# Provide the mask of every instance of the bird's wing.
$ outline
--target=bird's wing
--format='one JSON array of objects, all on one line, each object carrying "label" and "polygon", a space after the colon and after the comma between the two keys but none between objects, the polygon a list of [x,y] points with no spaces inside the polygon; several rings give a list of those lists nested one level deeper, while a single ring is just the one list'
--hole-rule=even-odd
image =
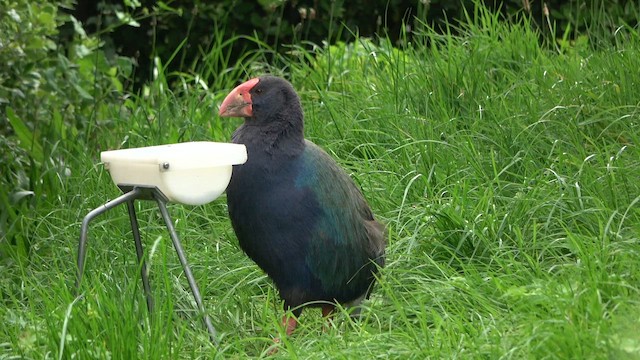
[{"label": "bird's wing", "polygon": [[303,168],[297,180],[297,186],[309,187],[314,195],[322,212],[312,232],[306,261],[310,269],[321,282],[324,288],[346,287],[350,289],[367,288],[372,280],[372,275],[377,265],[382,266],[384,261],[385,235],[384,226],[376,221],[360,190],[346,173],[328,154],[311,142],[307,142],[304,155]]}]

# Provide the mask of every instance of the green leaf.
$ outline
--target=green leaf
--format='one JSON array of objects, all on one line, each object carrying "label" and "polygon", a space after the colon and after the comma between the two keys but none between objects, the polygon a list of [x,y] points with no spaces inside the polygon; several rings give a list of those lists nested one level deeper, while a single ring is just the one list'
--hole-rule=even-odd
[{"label": "green leaf", "polygon": [[130,14],[119,11],[116,10],[115,12],[118,19],[123,23],[133,27],[140,27],[140,23],[133,19]]},{"label": "green leaf", "polygon": [[52,124],[55,130],[56,134],[62,141],[66,141],[67,137],[66,127],[65,127],[62,116],[59,110],[55,108],[52,114]]},{"label": "green leaf", "polygon": [[25,149],[32,158],[41,164],[44,159],[44,153],[41,144],[37,142],[35,136],[21,119],[17,116],[12,108],[7,108],[7,118],[14,131],[16,136],[20,142],[20,146]]},{"label": "green leaf", "polygon": [[16,203],[29,196],[33,196],[36,194],[32,191],[26,190],[21,190],[15,192],[11,194],[11,202],[15,204]]},{"label": "green leaf", "polygon": [[133,9],[140,7],[141,5],[140,1],[136,0],[124,0],[124,4],[128,7],[132,8]]},{"label": "green leaf", "polygon": [[73,25],[75,33],[79,35],[82,39],[85,39],[87,36],[85,31],[80,21],[77,20],[74,16],[70,16],[70,19]]},{"label": "green leaf", "polygon": [[174,8],[165,3],[165,2],[160,1],[156,3],[156,7],[157,5],[159,9],[176,14],[179,16],[182,16],[183,12],[183,8]]},{"label": "green leaf", "polygon": [[78,84],[74,82],[71,83],[71,84],[82,98],[88,100],[92,100],[93,98],[91,94],[90,94]]}]

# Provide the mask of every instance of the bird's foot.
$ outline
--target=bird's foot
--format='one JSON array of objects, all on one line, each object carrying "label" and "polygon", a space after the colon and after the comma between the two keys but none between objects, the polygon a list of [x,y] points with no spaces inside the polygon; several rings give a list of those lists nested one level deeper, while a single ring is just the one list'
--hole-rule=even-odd
[{"label": "bird's foot", "polygon": [[[284,315],[282,319],[282,324],[284,328],[287,337],[292,335],[298,324],[297,319],[290,316]],[[273,341],[274,343],[268,352],[269,355],[273,355],[278,352],[278,350],[282,341],[280,337],[276,337]]]},{"label": "bird's foot", "polygon": [[273,343],[269,348],[267,352],[267,355],[271,356],[276,354],[279,351],[281,340],[279,337],[273,339]]},{"label": "bird's foot", "polygon": [[322,317],[326,319],[326,323],[323,326],[323,330],[324,332],[328,332],[328,331],[333,324],[333,320],[335,313],[335,306],[333,305],[325,305],[321,307],[322,311]]},{"label": "bird's foot", "polygon": [[285,335],[289,336],[293,333],[296,328],[298,324],[297,319],[294,317],[284,315],[282,321],[283,326],[285,330]]}]

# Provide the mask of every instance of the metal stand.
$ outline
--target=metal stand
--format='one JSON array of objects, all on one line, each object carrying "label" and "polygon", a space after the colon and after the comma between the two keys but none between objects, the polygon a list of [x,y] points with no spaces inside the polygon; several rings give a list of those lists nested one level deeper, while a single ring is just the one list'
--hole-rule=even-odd
[{"label": "metal stand", "polygon": [[86,253],[86,246],[89,223],[97,216],[123,203],[127,204],[135,246],[137,258],[141,268],[141,276],[148,309],[151,314],[153,310],[153,301],[148,276],[146,264],[143,258],[143,251],[139,228],[134,205],[136,199],[152,200],[156,201],[169,233],[188,282],[199,310],[202,314],[205,325],[209,333],[211,341],[217,344],[216,333],[209,317],[205,311],[199,290],[187,261],[179,239],[168,212],[166,205],[166,199],[162,193],[156,188],[149,188],[134,186],[133,188],[129,187],[130,190],[119,197],[93,210],[86,215],[82,222],[80,240],[78,250],[78,269],[76,283],[76,288],[78,291],[82,278],[84,268]]}]

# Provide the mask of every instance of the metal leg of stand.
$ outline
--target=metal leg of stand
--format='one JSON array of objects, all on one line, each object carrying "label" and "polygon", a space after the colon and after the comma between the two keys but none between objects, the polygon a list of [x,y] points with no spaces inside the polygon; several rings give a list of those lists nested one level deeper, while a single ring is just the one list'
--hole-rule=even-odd
[{"label": "metal leg of stand", "polygon": [[138,263],[141,267],[140,269],[144,292],[146,297],[147,306],[149,314],[153,314],[153,300],[150,288],[146,263],[143,257],[143,250],[139,228],[134,205],[134,200],[127,201],[127,206],[131,224],[132,233],[133,235]]},{"label": "metal leg of stand", "polygon": [[174,246],[188,281],[199,310],[202,313],[204,322],[210,335],[211,341],[217,345],[216,332],[209,317],[206,313],[199,290],[189,266],[180,242],[170,217],[164,200],[160,197],[155,197],[162,216],[165,222]]},{"label": "metal leg of stand", "polygon": [[75,288],[76,286],[76,292],[79,293],[79,287],[82,279],[86,254],[86,246],[89,223],[97,216],[125,202],[132,201],[140,195],[141,190],[135,187],[134,189],[107,203],[93,210],[86,215],[82,222],[80,239],[78,249],[78,256],[77,263],[78,267]]}]

